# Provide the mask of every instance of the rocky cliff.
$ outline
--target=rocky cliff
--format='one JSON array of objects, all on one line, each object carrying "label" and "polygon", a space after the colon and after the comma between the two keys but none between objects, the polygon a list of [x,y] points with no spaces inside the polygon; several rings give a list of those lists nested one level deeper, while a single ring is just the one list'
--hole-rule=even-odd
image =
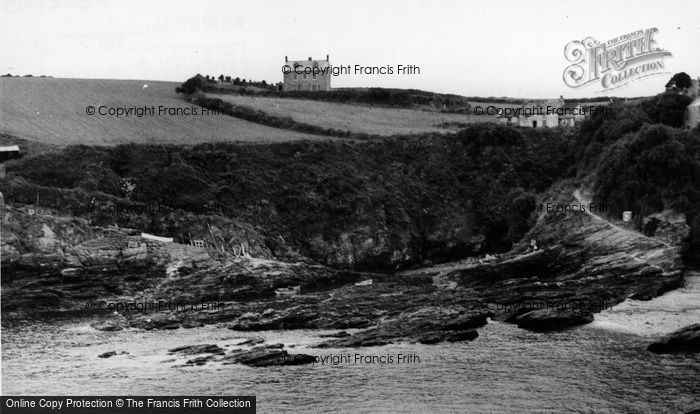
[{"label": "rocky cliff", "polygon": [[[638,233],[589,212],[542,212],[532,230],[510,252],[392,274],[372,274],[339,270],[310,262],[290,262],[226,254],[182,245],[147,241],[124,229],[90,227],[84,221],[47,215],[23,215],[18,212],[25,234],[3,233],[3,312],[21,313],[26,310],[99,312],[105,315],[95,327],[109,331],[130,326],[145,329],[167,329],[217,323],[242,332],[278,329],[362,329],[350,335],[341,335],[320,346],[373,346],[401,340],[426,343],[476,339],[476,329],[486,323],[487,316],[514,323],[529,330],[554,330],[590,322],[592,314],[628,298],[647,299],[682,285],[683,269],[678,242],[686,228],[676,220],[657,238]],[[582,202],[567,186],[555,190],[549,202],[562,205]],[[105,305],[86,310],[86,303],[145,304],[162,302],[161,308],[131,306],[119,309]],[[300,285],[301,295],[280,298],[273,295],[276,288]],[[531,239],[536,240],[537,250],[528,248]],[[354,284],[371,278],[372,284]]]}]

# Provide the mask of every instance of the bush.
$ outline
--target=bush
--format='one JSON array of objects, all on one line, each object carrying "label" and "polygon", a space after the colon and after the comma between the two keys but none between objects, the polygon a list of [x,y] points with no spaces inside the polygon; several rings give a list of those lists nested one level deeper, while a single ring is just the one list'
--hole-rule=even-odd
[{"label": "bush", "polygon": [[647,125],[637,132],[630,134],[608,149],[601,158],[595,190],[596,198],[606,201],[614,215],[618,215],[625,210],[632,210],[636,216],[643,216],[661,211],[668,207],[685,213],[689,217],[695,216],[700,210],[700,147],[697,137],[683,130],[675,129],[660,125]]},{"label": "bush", "polygon": [[[493,217],[473,210],[476,203],[501,202],[531,204],[537,192],[553,183],[567,166],[565,149],[569,143],[565,137],[542,134],[527,135],[507,127],[485,124],[472,126],[457,137],[437,134],[366,141],[297,141],[266,145],[204,144],[192,147],[130,144],[108,148],[70,147],[54,153],[50,157],[32,156],[17,161],[12,173],[14,185],[0,179],[0,190],[12,189],[11,201],[32,203],[39,190],[42,206],[80,211],[92,197],[123,203],[164,203],[170,205],[217,203],[223,205],[223,215],[250,223],[271,239],[281,236],[294,249],[318,259],[325,258],[309,242],[317,236],[336,239],[343,234],[366,232],[368,236],[384,238],[389,243],[411,241],[412,260],[450,260],[474,253],[470,240],[477,234],[487,235],[482,244],[485,251],[507,250],[530,226],[526,212],[510,217]],[[110,219],[124,226],[145,230],[150,227],[177,228],[177,217],[164,216],[115,217]],[[268,115],[245,108],[230,108],[224,103],[224,110],[240,111],[252,117]],[[121,185],[126,181],[134,185],[128,201]],[[110,215],[89,216],[103,224],[109,223]],[[265,122],[285,124],[293,121],[282,118],[270,118]],[[58,170],[66,172],[47,181]],[[98,165],[104,172],[97,176]]]},{"label": "bush", "polygon": [[189,79],[180,86],[175,89],[176,93],[181,94],[190,95],[203,90],[207,84],[208,76],[206,80],[201,74],[197,74],[197,75]]},{"label": "bush", "polygon": [[659,123],[673,127],[679,128],[684,126],[685,115],[687,106],[693,101],[689,96],[669,91],[659,95],[647,101],[642,104],[642,109],[655,123]]}]

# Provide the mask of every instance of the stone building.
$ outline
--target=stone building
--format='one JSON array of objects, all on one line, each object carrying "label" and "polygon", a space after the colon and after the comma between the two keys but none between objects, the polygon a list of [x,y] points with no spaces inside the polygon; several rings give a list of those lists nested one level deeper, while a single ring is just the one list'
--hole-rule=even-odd
[{"label": "stone building", "polygon": [[560,108],[564,106],[563,98],[545,101],[529,102],[523,105],[513,106],[515,105],[507,105],[511,112],[517,111],[518,115],[509,117],[502,115],[497,116],[499,121],[508,125],[530,128],[555,128],[560,126],[560,116],[555,112],[547,113],[548,106],[554,108]]},{"label": "stone building", "polygon": [[290,61],[285,55],[285,65],[290,66],[292,72],[283,74],[283,91],[331,91],[331,78],[329,61],[329,57],[327,54],[325,60],[313,60],[310,56],[308,60],[296,61]]},{"label": "stone building", "polygon": [[568,103],[564,105],[564,113],[558,116],[559,126],[568,127],[573,127],[577,124],[583,121],[586,117],[584,114],[584,107],[579,103]]},{"label": "stone building", "polygon": [[556,112],[548,114],[547,111],[547,107],[549,106],[557,108],[563,106],[563,101],[555,100],[551,100],[543,103],[529,103],[522,107],[523,112],[529,108],[541,108],[541,114],[533,113],[528,116],[524,115],[520,115],[517,120],[517,125],[522,127],[543,128],[554,128],[559,126],[559,117]]}]

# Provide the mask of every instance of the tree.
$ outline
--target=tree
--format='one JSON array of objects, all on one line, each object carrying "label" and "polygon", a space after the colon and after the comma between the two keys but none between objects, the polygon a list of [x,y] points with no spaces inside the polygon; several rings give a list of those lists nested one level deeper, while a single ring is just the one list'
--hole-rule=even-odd
[{"label": "tree", "polygon": [[674,75],[673,76],[666,85],[666,88],[669,88],[679,90],[683,90],[688,88],[692,86],[692,79],[687,73],[683,72],[679,72]]},{"label": "tree", "polygon": [[684,119],[687,106],[692,102],[691,98],[685,95],[681,95],[670,92],[666,92],[642,103],[641,109],[655,122],[678,128],[684,126]]},{"label": "tree", "polygon": [[181,93],[189,95],[201,90],[204,84],[204,80],[200,74],[197,75],[189,79],[180,86],[176,88],[176,93]]},{"label": "tree", "polygon": [[219,79],[218,77],[219,81],[223,82],[224,80],[224,75],[222,74],[220,74]]}]

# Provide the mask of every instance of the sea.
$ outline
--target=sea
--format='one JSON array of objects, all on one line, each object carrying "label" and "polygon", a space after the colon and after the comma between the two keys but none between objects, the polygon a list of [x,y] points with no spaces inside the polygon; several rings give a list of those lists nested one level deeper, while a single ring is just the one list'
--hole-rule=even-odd
[{"label": "sea", "polygon": [[[219,325],[177,330],[101,332],[90,327],[92,319],[44,322],[2,330],[2,395],[216,395],[229,396],[256,395],[258,413],[567,413],[681,413],[700,408],[700,354],[656,355],[645,350],[654,338],[700,321],[700,273],[690,273],[684,287],[647,302],[628,300],[599,314],[591,324],[554,333],[533,333],[509,324],[489,320],[474,341],[428,345],[404,343],[357,349],[320,349],[312,347],[333,331],[296,330],[292,331],[236,332]],[[215,344],[231,350],[251,336],[261,336],[269,343],[282,343],[289,352],[315,355],[318,362],[310,365],[259,368],[213,362],[202,366],[188,366],[185,362],[193,357],[172,355],[167,350],[182,345]],[[110,358],[97,358],[107,351],[127,352]]]}]

